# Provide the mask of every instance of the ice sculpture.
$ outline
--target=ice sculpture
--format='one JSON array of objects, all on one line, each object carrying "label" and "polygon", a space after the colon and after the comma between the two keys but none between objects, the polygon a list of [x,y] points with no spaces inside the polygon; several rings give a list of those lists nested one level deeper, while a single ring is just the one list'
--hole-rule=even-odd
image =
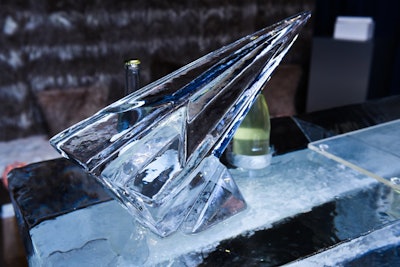
[{"label": "ice sculpture", "polygon": [[[301,28],[310,16],[310,12],[304,12],[255,33],[213,52],[146,86],[105,108],[89,118],[60,133],[51,139],[51,143],[64,156],[77,162],[98,179],[105,187],[109,189],[137,220],[161,236],[167,236],[179,228],[186,233],[196,233],[239,212],[245,208],[246,204],[240,192],[225,166],[220,163],[219,158],[241,122],[272,73],[295,40]],[[119,127],[123,123],[126,127]]]}]

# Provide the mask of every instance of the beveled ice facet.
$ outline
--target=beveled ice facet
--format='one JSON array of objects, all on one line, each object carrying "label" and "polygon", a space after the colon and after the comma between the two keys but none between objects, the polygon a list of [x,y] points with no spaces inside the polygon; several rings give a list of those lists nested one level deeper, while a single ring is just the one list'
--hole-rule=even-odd
[{"label": "beveled ice facet", "polygon": [[52,145],[66,157],[76,161],[99,180],[134,215],[137,220],[161,236],[167,236],[180,228],[187,233],[194,233],[202,230],[243,210],[246,206],[244,199],[225,166],[218,159],[223,152],[243,118],[281,60],[295,40],[301,28],[311,15],[308,11],[282,21],[213,52],[146,86],[105,108],[89,118],[65,130],[51,139]]}]

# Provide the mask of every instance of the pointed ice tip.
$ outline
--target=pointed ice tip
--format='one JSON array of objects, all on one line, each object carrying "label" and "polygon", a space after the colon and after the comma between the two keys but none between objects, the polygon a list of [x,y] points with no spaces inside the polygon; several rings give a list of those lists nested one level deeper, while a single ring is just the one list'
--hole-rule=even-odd
[{"label": "pointed ice tip", "polygon": [[291,17],[285,20],[289,23],[292,23],[297,22],[302,26],[309,20],[311,16],[311,12],[309,11],[305,11]]},{"label": "pointed ice tip", "polygon": [[311,11],[304,11],[302,12],[301,12],[285,19],[282,21],[285,21],[289,23],[296,21],[303,21],[305,23],[311,16]]},{"label": "pointed ice tip", "polygon": [[[304,11],[297,14],[298,15],[293,15],[292,18],[303,20],[307,21],[311,16],[311,11]],[[291,19],[290,17],[289,20]]]}]

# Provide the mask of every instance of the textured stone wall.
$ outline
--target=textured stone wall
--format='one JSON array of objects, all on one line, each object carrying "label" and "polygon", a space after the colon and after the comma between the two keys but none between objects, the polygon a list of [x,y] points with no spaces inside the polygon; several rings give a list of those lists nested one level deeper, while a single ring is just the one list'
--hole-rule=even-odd
[{"label": "textured stone wall", "polygon": [[[39,133],[52,134],[60,128],[66,127],[78,119],[68,118],[68,122],[64,122],[65,112],[73,114],[77,112],[77,117],[87,116],[108,103],[122,97],[124,75],[123,62],[131,58],[139,58],[141,62],[141,85],[146,84],[197,58],[202,55],[234,40],[295,13],[305,10],[313,10],[313,1],[261,1],[257,0],[235,1],[220,0],[188,1],[177,0],[173,1],[154,0],[124,1],[98,0],[84,1],[62,0],[58,1],[44,0],[2,0],[0,6],[0,140],[7,140]],[[287,61],[291,63],[302,64],[308,60],[311,26],[307,27]],[[77,96],[88,101],[81,101],[77,110],[74,100]],[[90,94],[103,94],[91,102]],[[57,128],[53,125],[57,120]]]}]

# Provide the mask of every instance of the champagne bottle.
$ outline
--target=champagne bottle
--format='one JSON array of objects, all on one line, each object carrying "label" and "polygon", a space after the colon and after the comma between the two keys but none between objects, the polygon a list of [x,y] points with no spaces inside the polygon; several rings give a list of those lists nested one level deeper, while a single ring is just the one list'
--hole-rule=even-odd
[{"label": "champagne bottle", "polygon": [[228,160],[232,165],[246,169],[260,169],[269,165],[271,160],[270,145],[270,119],[268,107],[264,95],[260,94],[237,130],[229,147],[227,155]]}]

